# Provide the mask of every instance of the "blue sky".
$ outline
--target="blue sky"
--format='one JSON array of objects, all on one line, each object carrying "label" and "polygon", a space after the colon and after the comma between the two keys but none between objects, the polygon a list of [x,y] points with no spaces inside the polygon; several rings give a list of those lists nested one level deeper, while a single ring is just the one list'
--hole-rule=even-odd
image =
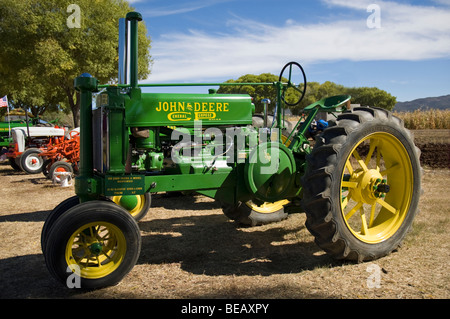
[{"label": "blue sky", "polygon": [[[247,74],[273,73],[278,75],[284,64],[291,61],[298,61],[304,67],[308,81],[324,82],[328,80],[350,87],[361,86],[378,87],[396,96],[398,101],[407,101],[419,98],[450,94],[450,0],[394,0],[390,1],[364,0],[187,0],[131,0],[131,5],[142,14],[152,41],[151,54],[154,60],[151,76],[140,83],[221,82]],[[206,88],[195,88],[196,92],[204,92]],[[188,89],[176,89],[179,93]]]}]

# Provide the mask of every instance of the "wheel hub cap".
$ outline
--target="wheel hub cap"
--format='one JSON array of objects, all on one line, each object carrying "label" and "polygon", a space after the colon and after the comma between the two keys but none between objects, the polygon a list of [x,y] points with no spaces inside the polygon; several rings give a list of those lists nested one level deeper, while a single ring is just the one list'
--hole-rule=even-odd
[{"label": "wheel hub cap", "polygon": [[352,183],[356,186],[351,190],[353,198],[359,202],[362,202],[368,204],[374,204],[377,198],[384,198],[386,194],[390,191],[390,186],[385,182],[387,182],[380,173],[377,169],[371,169],[364,172],[361,170],[357,171],[351,176],[350,181]]},{"label": "wheel hub cap", "polygon": [[97,242],[94,243],[89,246],[89,249],[92,254],[99,255],[102,251],[103,247],[101,243]]},{"label": "wheel hub cap", "polygon": [[386,185],[386,179],[381,179],[377,178],[375,182],[373,187],[372,187],[374,194],[375,197],[380,198],[384,198],[386,194],[390,191],[390,187],[387,183]]}]

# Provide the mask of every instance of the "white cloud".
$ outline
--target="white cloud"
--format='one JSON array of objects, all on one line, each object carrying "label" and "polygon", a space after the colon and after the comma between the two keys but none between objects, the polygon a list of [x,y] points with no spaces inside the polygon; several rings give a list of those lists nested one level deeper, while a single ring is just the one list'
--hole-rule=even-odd
[{"label": "white cloud", "polygon": [[[444,8],[407,5],[389,1],[376,1],[381,10],[381,29],[371,29],[367,27],[366,19],[338,20],[326,24],[322,23],[303,25],[289,18],[283,26],[275,26],[240,18],[235,16],[228,21],[229,33],[215,34],[188,29],[187,33],[167,34],[152,43],[152,53],[154,60],[152,74],[149,81],[154,82],[181,81],[190,81],[196,79],[230,78],[249,73],[258,74],[264,72],[278,72],[284,63],[294,60],[304,63],[344,60],[362,61],[367,60],[419,60],[446,57],[450,57],[450,9]],[[367,18],[370,14],[366,10],[371,1],[323,0],[326,5],[344,7],[350,10],[361,10]]]},{"label": "white cloud", "polygon": [[[216,4],[233,1],[235,0],[198,0],[196,1],[184,2],[180,5],[181,4],[173,4],[163,7],[155,7],[151,6],[150,9],[145,12],[145,15],[151,17],[157,17],[173,15],[195,11],[204,8],[216,5]],[[136,0],[139,1],[141,0]]]}]

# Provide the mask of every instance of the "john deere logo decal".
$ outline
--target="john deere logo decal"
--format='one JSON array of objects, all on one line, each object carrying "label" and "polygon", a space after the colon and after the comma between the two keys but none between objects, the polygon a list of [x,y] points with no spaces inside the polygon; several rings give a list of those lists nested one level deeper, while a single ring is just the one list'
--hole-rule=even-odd
[{"label": "john deere logo decal", "polygon": [[191,120],[191,113],[189,112],[171,112],[173,113],[169,113],[167,116],[170,121],[176,121]]},{"label": "john deere logo decal", "polygon": [[225,112],[229,112],[229,102],[192,102],[160,102],[156,108],[156,112],[166,112],[169,121],[188,121],[192,119],[197,120],[219,120],[216,113]]}]

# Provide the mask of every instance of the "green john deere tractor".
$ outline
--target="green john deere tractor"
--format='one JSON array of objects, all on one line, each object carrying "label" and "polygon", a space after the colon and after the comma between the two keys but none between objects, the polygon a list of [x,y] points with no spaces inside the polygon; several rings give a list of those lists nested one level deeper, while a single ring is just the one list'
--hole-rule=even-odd
[{"label": "green john deere tractor", "polygon": [[[207,94],[177,94],[143,93],[140,88],[158,86],[154,84],[139,85],[137,79],[137,28],[142,16],[136,12],[129,12],[118,28],[130,30],[129,84],[121,80],[119,85],[101,85],[90,74],[83,74],[75,79],[74,85],[81,95],[81,138],[80,173],[75,182],[76,195],[62,202],[50,213],[43,227],[41,244],[49,272],[64,284],[69,276],[77,275],[83,288],[98,288],[116,284],[133,268],[140,254],[141,240],[138,222],[150,207],[150,194],[157,192],[194,191],[220,201],[227,216],[239,222],[256,225],[285,219],[290,209],[300,205],[307,215],[306,225],[320,247],[333,257],[361,262],[385,256],[398,247],[408,231],[417,212],[421,183],[419,152],[401,121],[386,110],[369,107],[349,108],[350,96],[336,96],[325,98],[306,107],[307,118],[290,127],[283,118],[283,106],[298,103],[304,95],[307,83],[302,67],[293,61],[283,68],[278,82],[252,84],[274,86],[277,92],[275,112],[271,121],[264,115],[262,125],[255,125],[254,107],[250,96],[217,94],[213,89]],[[314,145],[308,137],[319,112],[337,115],[317,130]],[[299,100],[289,102],[286,98],[288,90],[296,90]],[[215,86],[227,84],[210,83],[193,85]],[[93,92],[98,93],[93,108]],[[119,70],[119,80],[125,76]]]}]

